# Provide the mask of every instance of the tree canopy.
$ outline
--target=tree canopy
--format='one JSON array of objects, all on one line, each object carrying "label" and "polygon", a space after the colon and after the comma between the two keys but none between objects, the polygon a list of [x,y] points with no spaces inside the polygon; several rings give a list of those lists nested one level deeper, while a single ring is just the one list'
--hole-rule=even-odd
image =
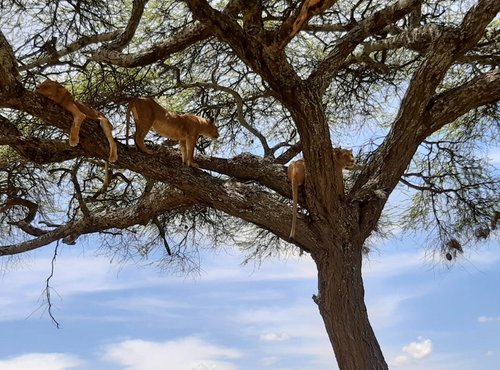
[{"label": "tree canopy", "polygon": [[[360,268],[369,237],[391,222],[410,230],[427,230],[441,256],[452,261],[467,247],[494,235],[499,215],[500,193],[498,171],[486,157],[498,142],[500,85],[498,0],[457,1],[441,0],[358,1],[313,0],[253,1],[215,1],[97,0],[41,2],[17,0],[1,2],[0,63],[0,255],[18,254],[60,241],[73,245],[84,235],[97,234],[102,243],[117,253],[146,255],[156,248],[163,250],[164,261],[185,266],[195,245],[235,243],[247,249],[249,256],[263,256],[298,249],[311,254],[318,267],[319,292],[316,298],[341,369],[387,368],[366,317]],[[125,113],[128,100],[137,96],[153,96],[165,109],[214,117],[221,133],[218,141],[198,140],[197,170],[182,165],[175,143],[150,134],[147,144],[156,154],[142,154],[125,135]],[[75,97],[103,112],[113,124],[119,159],[110,166],[111,184],[104,186],[109,148],[98,124],[88,120],[81,126],[79,146],[69,147],[67,137],[73,117],[60,106],[33,91],[46,78],[61,82]],[[296,239],[290,241],[291,195],[285,165],[302,152],[306,165],[306,182],[299,198],[300,210]],[[331,146],[352,148],[357,159],[356,170],[345,172],[346,194],[335,185],[342,181],[331,155]],[[363,319],[351,341],[334,321],[348,322],[353,311]],[[387,199],[395,191],[402,200],[397,210],[387,210]],[[359,344],[367,332],[369,345]]]}]

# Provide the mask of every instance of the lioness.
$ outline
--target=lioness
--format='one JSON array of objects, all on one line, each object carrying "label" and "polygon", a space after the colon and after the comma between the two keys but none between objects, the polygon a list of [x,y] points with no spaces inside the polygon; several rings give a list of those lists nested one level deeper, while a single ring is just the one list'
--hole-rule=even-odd
[{"label": "lioness", "polygon": [[88,118],[88,119],[99,122],[108,141],[110,147],[109,162],[115,162],[117,159],[117,147],[112,135],[112,126],[108,119],[100,112],[85,104],[75,100],[66,88],[59,83],[52,80],[48,79],[37,86],[35,92],[50,99],[68,111],[73,115],[73,123],[70,132],[69,142],[70,146],[76,146],[79,142],[79,135],[80,127],[83,121]]},{"label": "lioness", "polygon": [[213,139],[217,139],[219,135],[218,130],[214,123],[213,119],[208,119],[191,114],[178,114],[167,110],[162,107],[154,100],[148,97],[137,97],[129,102],[126,117],[126,136],[128,141],[129,124],[130,120],[130,111],[133,114],[136,128],[134,138],[136,146],[143,152],[149,154],[155,153],[146,147],[144,143],[144,138],[152,127],[159,135],[164,137],[179,141],[182,159],[183,164],[193,167],[198,167],[193,158],[194,150],[197,140],[199,136],[205,136]]},{"label": "lioness", "polygon": [[[294,239],[295,237],[297,214],[298,192],[299,186],[303,185],[305,181],[305,172],[306,165],[302,158],[291,163],[288,169],[288,178],[291,183],[293,204],[292,211],[292,223],[290,235],[290,239]],[[335,176],[337,180],[336,186],[336,190],[339,194],[343,194],[344,190],[342,173],[342,169],[347,168],[351,168],[354,166],[355,160],[351,150],[339,148],[332,148]]]}]

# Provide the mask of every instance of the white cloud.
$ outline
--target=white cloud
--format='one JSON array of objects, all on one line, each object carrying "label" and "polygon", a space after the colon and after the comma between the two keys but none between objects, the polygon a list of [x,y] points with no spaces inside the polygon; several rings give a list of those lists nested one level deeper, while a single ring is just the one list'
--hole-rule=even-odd
[{"label": "white cloud", "polygon": [[410,358],[408,356],[404,355],[400,355],[396,357],[393,362],[394,362],[394,365],[399,366],[408,364],[410,362]]},{"label": "white cloud", "polygon": [[432,352],[432,342],[430,339],[426,339],[422,337],[418,337],[418,340],[402,347],[402,354],[396,356],[392,362],[392,366],[403,366],[411,364],[416,361],[421,360],[429,356]]},{"label": "white cloud", "polygon": [[420,359],[426,357],[432,353],[432,341],[429,339],[424,339],[423,337],[419,337],[417,342],[412,342],[406,346],[403,347],[403,351],[407,353],[416,359]]},{"label": "white cloud", "polygon": [[290,337],[288,334],[284,333],[266,333],[260,335],[260,339],[261,341],[270,342],[277,342],[286,341],[290,339]]},{"label": "white cloud", "polygon": [[478,318],[478,322],[481,323],[491,322],[496,321],[500,321],[500,317],[493,317],[481,316]]},{"label": "white cloud", "polygon": [[74,356],[58,353],[31,353],[4,360],[0,360],[0,370],[63,370],[70,369],[81,366],[83,362],[78,358]]},{"label": "white cloud", "polygon": [[237,366],[229,361],[243,356],[239,351],[225,347],[213,345],[198,337],[188,337],[181,339],[163,342],[156,342],[141,340],[129,340],[110,345],[105,349],[103,357],[107,361],[122,365],[124,370],[162,370],[167,368],[170,370],[237,370]]},{"label": "white cloud", "polygon": [[487,351],[485,354],[485,356],[489,357],[494,355],[494,352],[492,351]]}]

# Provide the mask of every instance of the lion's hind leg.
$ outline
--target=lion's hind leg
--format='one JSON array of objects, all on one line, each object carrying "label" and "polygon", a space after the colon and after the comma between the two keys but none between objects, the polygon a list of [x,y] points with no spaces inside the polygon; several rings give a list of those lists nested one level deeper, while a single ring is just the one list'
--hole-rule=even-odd
[{"label": "lion's hind leg", "polygon": [[186,143],[186,149],[185,147],[187,159],[186,160],[186,164],[191,167],[198,168],[199,166],[194,160],[194,151],[197,139],[197,137],[187,137],[185,141]]}]

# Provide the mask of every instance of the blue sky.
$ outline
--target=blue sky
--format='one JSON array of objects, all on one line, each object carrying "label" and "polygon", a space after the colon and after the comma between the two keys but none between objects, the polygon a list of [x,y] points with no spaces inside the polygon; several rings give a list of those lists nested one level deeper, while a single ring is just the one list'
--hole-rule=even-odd
[{"label": "blue sky", "polygon": [[[0,370],[61,370],[65,369],[122,370],[233,370],[272,369],[277,370],[338,369],[317,309],[310,297],[316,292],[316,270],[308,256],[266,260],[260,265],[241,265],[243,257],[237,250],[201,255],[202,270],[199,276],[174,276],[146,264],[129,264],[110,263],[109,257],[97,255],[91,239],[75,246],[60,246],[52,284],[54,313],[62,328],[57,330],[44,310],[42,294],[50,269],[53,247],[2,265],[0,302],[1,320]],[[498,240],[491,241],[451,267],[436,263],[421,247],[423,242],[417,238],[402,237],[396,233],[395,237],[380,244],[364,264],[367,305],[372,323],[391,368],[397,369],[456,370],[496,369],[500,359],[500,250]]]}]

